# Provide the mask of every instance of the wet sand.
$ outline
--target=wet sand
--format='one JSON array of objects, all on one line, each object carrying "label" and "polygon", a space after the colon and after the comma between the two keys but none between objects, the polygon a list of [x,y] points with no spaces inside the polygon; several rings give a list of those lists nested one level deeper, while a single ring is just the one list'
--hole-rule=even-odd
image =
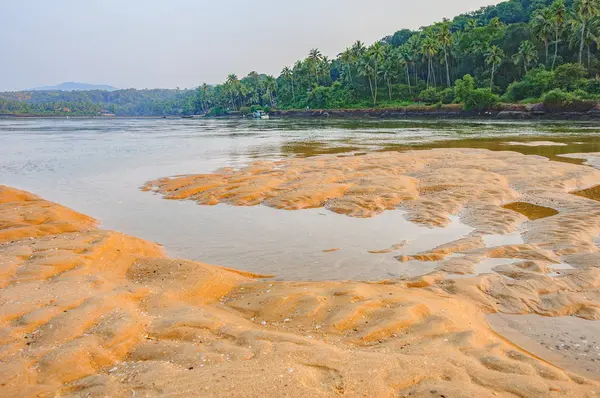
[{"label": "wet sand", "polygon": [[493,314],[487,317],[493,329],[528,351],[544,359],[560,366],[600,381],[600,321],[591,321],[573,317],[544,317],[537,315],[523,315]]},{"label": "wet sand", "polygon": [[[214,174],[161,179],[145,185],[173,199],[193,199],[203,204],[266,205],[284,209],[318,207],[355,217],[366,217],[401,207],[411,221],[424,225],[447,225],[455,215],[474,230],[468,236],[427,251],[398,256],[398,262],[419,260],[433,263],[437,269],[425,275],[374,282],[342,281],[305,282],[273,281],[263,276],[193,261],[168,258],[157,244],[96,227],[93,219],[22,191],[0,186],[0,390],[3,396],[57,395],[62,396],[422,396],[557,396],[590,397],[600,394],[594,375],[580,375],[566,363],[553,364],[491,330],[486,319],[487,313],[530,314],[551,317],[575,316],[587,322],[600,319],[600,271],[599,267],[600,202],[570,193],[599,185],[600,170],[509,152],[450,150],[421,151],[418,158],[409,153],[367,154],[357,157],[326,156],[252,164],[242,169],[226,169]],[[535,220],[501,206],[518,201],[554,208],[560,213]],[[488,247],[500,235],[519,232],[523,241]],[[500,259],[512,261],[480,274],[476,268],[481,262]],[[574,268],[556,271],[564,262]],[[464,278],[448,278],[455,274],[473,274]]]},{"label": "wet sand", "polygon": [[462,280],[466,285],[449,286],[438,274],[404,280],[380,282],[273,282],[260,276],[192,261],[167,258],[158,245],[119,233],[97,229],[90,218],[22,191],[0,186],[2,286],[0,290],[0,388],[3,396],[263,396],[537,396],[593,397],[600,392],[598,383],[539,359],[490,330],[484,315],[492,309],[479,300],[471,299],[473,286],[485,285],[478,293],[488,298],[495,283],[483,277]]}]

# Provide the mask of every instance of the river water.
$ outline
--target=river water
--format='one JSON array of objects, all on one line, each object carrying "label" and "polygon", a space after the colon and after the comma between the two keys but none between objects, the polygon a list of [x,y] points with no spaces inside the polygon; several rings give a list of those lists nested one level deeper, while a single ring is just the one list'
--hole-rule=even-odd
[{"label": "river water", "polygon": [[[287,211],[266,207],[200,206],[190,201],[167,201],[156,195],[138,189],[144,182],[161,177],[181,174],[211,172],[223,166],[241,167],[254,160],[337,153],[389,150],[415,150],[436,147],[468,147],[518,151],[564,161],[582,162],[578,159],[560,158],[561,154],[600,151],[600,126],[586,123],[477,122],[470,121],[286,120],[82,119],[0,119],[0,183],[29,191],[99,219],[103,228],[116,230],[163,244],[170,255],[267,274],[274,274],[279,279],[321,280],[326,279],[382,279],[430,272],[436,264],[418,262],[400,263],[393,256],[426,250],[468,234],[472,230],[456,218],[447,228],[428,228],[408,222],[400,210],[385,213],[370,219],[358,219],[335,214],[322,209]],[[510,141],[541,141],[561,142],[563,146],[514,146],[504,144]],[[407,246],[393,253],[374,255],[367,251],[384,249],[407,240]],[[333,248],[340,249],[333,252],[323,252]]]}]

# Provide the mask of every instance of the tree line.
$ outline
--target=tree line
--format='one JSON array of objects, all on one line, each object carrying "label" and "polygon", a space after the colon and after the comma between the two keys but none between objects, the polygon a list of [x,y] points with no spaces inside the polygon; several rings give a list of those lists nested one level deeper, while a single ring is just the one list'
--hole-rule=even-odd
[{"label": "tree line", "polygon": [[[552,99],[559,95],[564,99],[600,99],[599,66],[597,52],[600,39],[600,0],[511,0],[412,31],[405,29],[368,46],[358,40],[331,60],[317,49],[311,49],[306,58],[284,68],[277,77],[252,72],[241,79],[232,74],[221,84],[214,86],[203,85],[197,90],[192,109],[199,113],[210,112],[244,111],[257,106],[287,109],[320,108],[351,108],[389,106],[406,106],[414,103],[437,104],[460,102],[467,106],[486,108],[497,102],[542,101],[545,94],[552,92]],[[465,98],[464,87],[470,88],[469,100]]]},{"label": "tree line", "polygon": [[195,94],[195,90],[187,90],[153,89],[145,90],[127,89],[112,91],[97,90],[77,91],[43,91],[21,92],[8,92],[0,93],[0,114],[61,115],[92,115],[113,114],[119,116],[151,116],[178,115],[184,112],[193,112],[187,108]]}]

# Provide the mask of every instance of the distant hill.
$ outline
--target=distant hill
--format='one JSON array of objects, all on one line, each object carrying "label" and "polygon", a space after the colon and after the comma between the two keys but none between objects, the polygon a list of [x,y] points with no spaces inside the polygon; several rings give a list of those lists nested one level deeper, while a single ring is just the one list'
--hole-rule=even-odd
[{"label": "distant hill", "polygon": [[75,82],[64,82],[54,86],[44,86],[31,89],[26,91],[82,91],[95,90],[114,91],[118,89],[108,85],[100,85],[83,83]]}]

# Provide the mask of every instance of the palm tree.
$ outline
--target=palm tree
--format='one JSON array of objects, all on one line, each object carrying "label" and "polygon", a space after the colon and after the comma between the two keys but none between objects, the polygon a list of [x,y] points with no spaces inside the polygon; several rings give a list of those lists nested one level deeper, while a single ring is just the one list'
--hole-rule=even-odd
[{"label": "palm tree", "polygon": [[337,55],[342,65],[342,69],[347,73],[348,78],[351,85],[353,84],[352,73],[352,67],[356,60],[356,57],[354,53],[352,48],[346,48],[344,52]]},{"label": "palm tree", "polygon": [[310,50],[308,58],[313,66],[315,72],[316,80],[317,85],[319,85],[319,77],[318,73],[319,63],[321,59],[322,55],[318,49],[315,48]]},{"label": "palm tree", "polygon": [[513,55],[513,59],[516,64],[523,63],[526,75],[528,72],[528,66],[532,63],[537,61],[538,57],[538,53],[535,47],[531,41],[526,40],[521,43],[518,50],[518,53]]},{"label": "palm tree", "polygon": [[419,35],[415,34],[409,38],[409,39],[406,43],[406,51],[409,59],[413,66],[414,77],[415,81],[414,85],[417,86],[418,84],[418,77],[417,79],[418,73],[417,62],[421,46],[421,39]]},{"label": "palm tree", "polygon": [[591,19],[599,14],[600,9],[599,0],[579,0],[576,7],[576,11],[581,23],[580,45],[579,52],[579,63],[582,64],[582,56],[584,45],[586,28],[588,23]]},{"label": "palm tree", "polygon": [[377,70],[374,66],[373,62],[374,60],[372,56],[365,55],[359,60],[358,67],[358,73],[363,76],[367,77],[368,79],[371,95],[373,102],[374,107],[376,104],[376,100],[377,94],[372,81],[377,79]]},{"label": "palm tree", "polygon": [[377,77],[379,72],[380,63],[383,57],[384,48],[380,42],[376,42],[368,49],[367,55],[372,62],[372,71],[374,87],[373,98],[374,105],[376,105],[377,96],[378,90],[378,81]]},{"label": "palm tree", "polygon": [[494,29],[498,29],[502,27],[503,25],[503,24],[498,17],[495,17],[491,19],[488,25],[490,28]]},{"label": "palm tree", "polygon": [[493,89],[493,84],[495,71],[495,67],[501,63],[505,55],[503,50],[497,46],[492,45],[486,54],[486,63],[492,66],[491,72],[490,85],[490,89]]},{"label": "palm tree", "polygon": [[554,69],[558,51],[559,35],[563,31],[566,19],[567,12],[566,7],[563,0],[555,0],[550,7],[551,11],[552,19],[552,26],[554,30],[555,42],[554,55],[552,65],[552,70]]},{"label": "palm tree", "polygon": [[366,53],[366,49],[363,43],[359,40],[355,42],[352,47],[352,51],[356,59],[357,59]]},{"label": "palm tree", "polygon": [[383,71],[383,78],[386,83],[388,88],[388,92],[389,100],[393,99],[392,98],[392,82],[397,76],[397,66],[398,62],[396,57],[396,53],[391,46],[385,46],[383,54],[383,63],[382,67]]},{"label": "palm tree", "polygon": [[449,20],[445,19],[439,24],[439,28],[438,32],[437,39],[441,45],[444,51],[444,58],[446,69],[446,73],[447,83],[448,87],[451,87],[450,74],[449,69],[448,48],[451,46],[452,42],[451,24]]},{"label": "palm tree", "polygon": [[421,47],[422,52],[428,59],[427,87],[429,87],[431,81],[433,81],[433,85],[435,86],[435,72],[433,66],[433,59],[437,54],[439,50],[439,44],[433,35],[429,34],[423,41]]},{"label": "palm tree", "polygon": [[281,73],[281,74],[285,79],[290,81],[291,83],[292,95],[294,103],[295,101],[294,83],[294,79],[293,72],[288,66],[284,67]]},{"label": "palm tree", "polygon": [[543,42],[545,47],[545,63],[547,66],[548,60],[549,39],[553,31],[553,19],[552,10],[549,8],[544,8],[534,13],[531,23],[533,32],[539,40]]},{"label": "palm tree", "polygon": [[277,87],[277,83],[275,78],[274,77],[269,75],[264,78],[263,83],[264,86],[269,96],[271,107],[275,106],[275,102],[274,100],[273,93],[276,92]]},{"label": "palm tree", "polygon": [[[322,55],[320,63],[319,61],[319,67],[323,72],[323,74],[325,74],[331,78],[331,62],[328,56],[323,56]],[[326,85],[327,83],[327,79],[325,83]]]},{"label": "palm tree", "polygon": [[474,19],[469,19],[466,24],[464,28],[465,31],[471,31],[478,27],[478,22]]},{"label": "palm tree", "polygon": [[410,78],[409,67],[409,63],[412,62],[412,59],[407,48],[404,46],[398,48],[396,57],[400,66],[404,67],[406,75],[406,79],[409,90],[409,94],[412,95],[412,91]]},{"label": "palm tree", "polygon": [[202,102],[202,108],[203,112],[207,112],[208,110],[208,95],[207,97],[208,88],[209,86],[205,83],[203,83],[200,88],[200,89],[202,93],[202,99],[201,104]]},{"label": "palm tree", "polygon": [[[600,20],[597,18],[593,18],[588,22],[583,39],[584,46],[587,48],[587,58],[588,68],[590,67],[591,59],[591,45],[600,43]],[[575,19],[570,21],[571,30],[571,34],[569,38],[569,42],[571,47],[575,46],[581,41],[581,37],[579,35],[581,31],[581,27],[583,22],[577,19]]]},{"label": "palm tree", "polygon": [[233,74],[229,74],[226,80],[226,85],[228,86],[228,90],[230,94],[232,106],[234,110],[237,110],[234,98],[234,93],[237,93],[239,82],[237,75]]}]

